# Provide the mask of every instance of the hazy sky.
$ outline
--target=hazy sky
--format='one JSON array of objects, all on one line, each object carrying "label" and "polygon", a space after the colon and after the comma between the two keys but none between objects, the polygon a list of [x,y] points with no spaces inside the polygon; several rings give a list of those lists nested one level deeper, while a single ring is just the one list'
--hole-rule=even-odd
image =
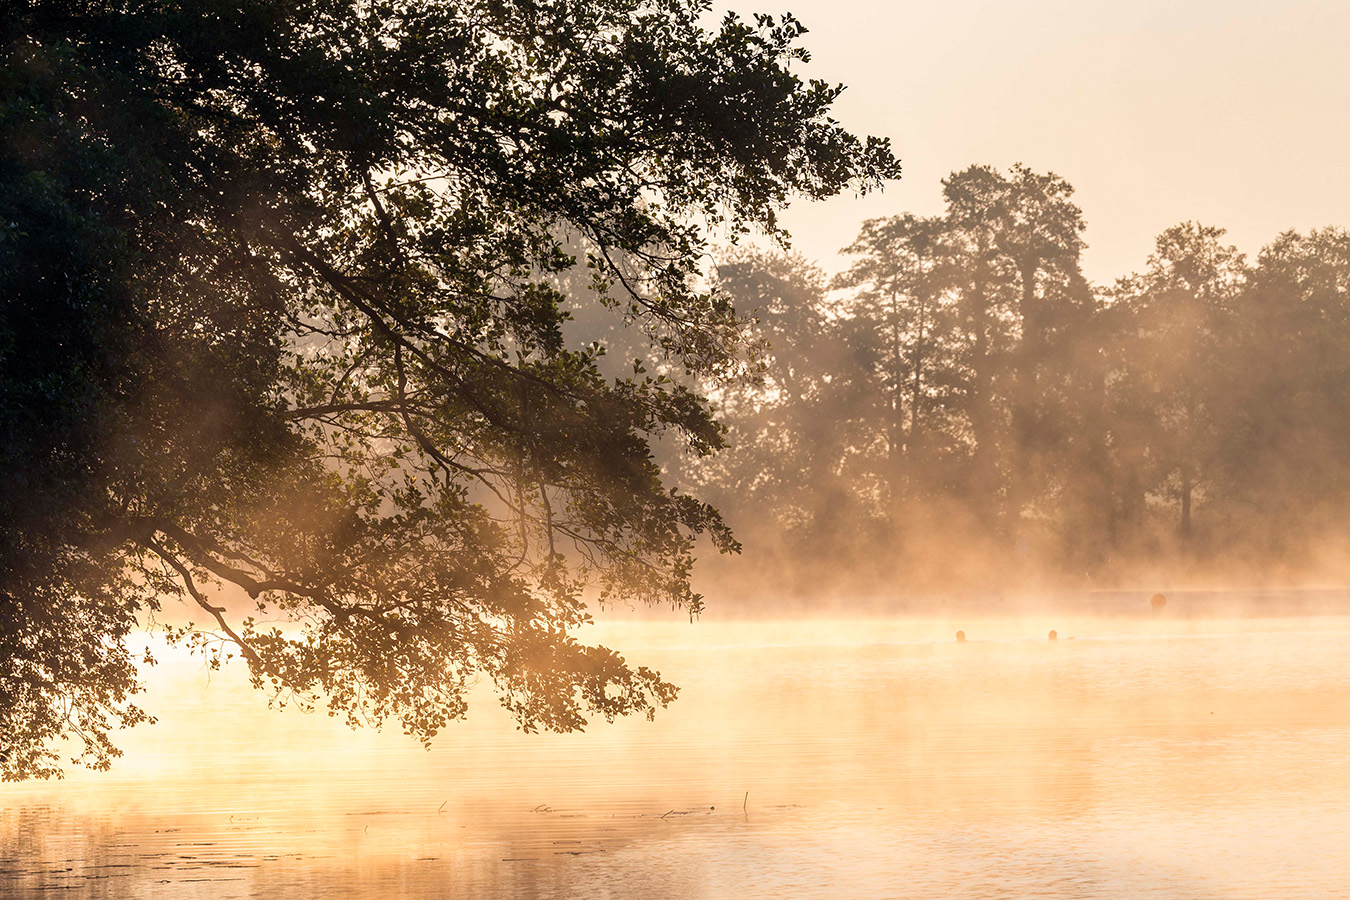
[{"label": "hazy sky", "polygon": [[805,73],[850,86],[836,106],[838,118],[853,131],[889,136],[905,167],[905,177],[880,195],[795,205],[785,218],[797,249],[833,271],[841,267],[835,251],[852,240],[862,219],[906,211],[931,214],[940,210],[940,178],[975,162],[1005,167],[1017,161],[1064,176],[1074,185],[1088,224],[1085,271],[1095,281],[1109,280],[1141,267],[1157,232],[1186,218],[1224,227],[1239,248],[1252,254],[1281,230],[1350,223],[1350,0],[1137,0],[1127,3],[1086,0],[930,0],[922,3],[873,0],[765,0],[735,5],[738,11],[794,12],[811,31],[803,40],[814,56]]}]

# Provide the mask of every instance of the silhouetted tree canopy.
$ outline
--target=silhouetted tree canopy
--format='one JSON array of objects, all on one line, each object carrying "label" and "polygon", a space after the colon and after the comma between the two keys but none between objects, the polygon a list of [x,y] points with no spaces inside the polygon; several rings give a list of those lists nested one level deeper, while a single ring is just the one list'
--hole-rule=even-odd
[{"label": "silhouetted tree canopy", "polygon": [[[747,248],[728,255],[717,265],[717,282],[752,319],[750,335],[760,348],[753,377],[720,388],[717,397],[720,417],[730,425],[727,449],[713,456],[687,459],[684,476],[719,507],[749,512],[733,523],[738,534],[754,534],[757,540],[778,539],[789,549],[795,542],[829,540],[837,553],[857,539],[852,498],[856,488],[838,464],[847,426],[839,404],[840,374],[850,367],[824,313],[826,284],[824,274],[800,257]],[[830,557],[825,547],[817,546],[816,551]]]},{"label": "silhouetted tree canopy", "polygon": [[1225,241],[1223,229],[1187,222],[1163,231],[1143,269],[1105,288],[1088,285],[1079,268],[1085,223],[1065,179],[1018,165],[1007,172],[974,165],[943,181],[945,208],[938,216],[900,215],[866,221],[846,252],[852,264],[829,285],[807,260],[772,254],[737,254],[718,270],[738,308],[760,310],[756,333],[771,343],[764,382],[722,394],[731,451],[690,462],[698,483],[737,527],[761,576],[808,594],[875,592],[883,597],[957,588],[997,591],[1030,581],[1103,585],[1138,576],[1274,579],[1289,576],[1345,577],[1350,533],[1342,515],[1350,490],[1350,239],[1341,228],[1281,235],[1251,262]]},{"label": "silhouetted tree canopy", "polygon": [[[664,486],[647,441],[666,434],[696,455],[721,447],[722,430],[688,382],[632,367],[623,379],[601,376],[598,345],[565,341],[560,275],[584,271],[594,300],[614,307],[690,378],[713,379],[736,366],[744,329],[725,293],[699,288],[707,233],[777,232],[775,214],[789,197],[869,188],[899,172],[885,141],[853,138],[826,115],[840,88],[798,78],[800,25],[789,16],[705,25],[705,0],[426,0],[366,3],[349,0],[32,0],[5,4],[0,21],[0,729],[0,775],[7,779],[57,774],[64,755],[103,768],[116,753],[109,732],[147,718],[131,701],[138,682],[127,638],[139,617],[178,597],[206,613],[208,653],[243,656],[257,686],[358,722],[393,719],[423,742],[465,711],[465,690],[486,676],[524,728],[578,729],[588,717],[650,712],[676,695],[657,673],[571,636],[586,616],[582,589],[698,609],[689,581],[693,537],[707,533],[722,551],[737,545],[712,506]],[[237,619],[221,597],[251,597],[254,613]]]}]

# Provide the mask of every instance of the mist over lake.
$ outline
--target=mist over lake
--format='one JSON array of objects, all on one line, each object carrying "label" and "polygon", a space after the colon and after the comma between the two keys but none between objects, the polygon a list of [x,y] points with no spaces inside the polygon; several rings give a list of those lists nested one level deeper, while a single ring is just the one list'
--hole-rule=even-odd
[{"label": "mist over lake", "polygon": [[[652,721],[630,720],[572,735],[523,735],[487,698],[425,753],[395,730],[353,732],[324,716],[271,711],[234,671],[206,673],[198,660],[168,659],[153,673],[147,704],[161,721],[126,736],[127,756],[109,773],[0,788],[0,893],[16,899],[59,895],[79,898],[468,897],[830,898],[844,896],[923,898],[1325,898],[1342,892],[1350,818],[1350,661],[1350,598],[1174,594],[1160,613],[1140,595],[1098,598],[1089,614],[1058,608],[833,618],[664,620],[615,613],[594,637],[629,649],[683,686],[679,701]],[[1292,602],[1305,613],[1260,609]]]},{"label": "mist over lake", "polygon": [[689,0],[0,0],[0,900],[629,900],[1275,900],[1350,897],[1350,255],[1348,4],[1341,0],[1137,0],[1127,6],[1060,0],[723,4]]}]

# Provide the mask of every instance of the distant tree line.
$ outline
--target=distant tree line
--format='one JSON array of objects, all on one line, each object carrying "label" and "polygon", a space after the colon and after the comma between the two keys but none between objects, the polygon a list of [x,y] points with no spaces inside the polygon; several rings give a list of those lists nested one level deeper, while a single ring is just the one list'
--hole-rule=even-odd
[{"label": "distant tree line", "polygon": [[1308,566],[1341,533],[1350,475],[1350,232],[1338,228],[1282,234],[1252,261],[1224,242],[1222,230],[1187,222],[1164,231],[1143,270],[1106,287],[1089,284],[1079,268],[1085,222],[1066,180],[1018,165],[1007,173],[976,165],[944,180],[945,213],[931,218],[907,215],[869,220],[846,251],[853,265],[832,281],[800,256],[738,250],[716,270],[721,285],[747,313],[763,346],[762,374],[719,397],[731,449],[685,469],[751,548],[818,587],[820,577],[887,577],[912,586],[974,582],[1039,573],[1099,584],[1140,568],[1184,574],[1223,561],[1241,561],[1246,572]]}]

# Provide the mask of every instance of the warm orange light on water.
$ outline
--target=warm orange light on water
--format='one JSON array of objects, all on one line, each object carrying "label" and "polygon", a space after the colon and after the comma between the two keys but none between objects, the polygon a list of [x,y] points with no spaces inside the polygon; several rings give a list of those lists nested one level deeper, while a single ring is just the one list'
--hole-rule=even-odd
[{"label": "warm orange light on water", "polygon": [[[1293,883],[1276,851],[1296,854],[1300,884],[1333,884],[1339,852],[1329,844],[1350,835],[1350,769],[1340,749],[1350,734],[1350,666],[1343,651],[1350,618],[1185,618],[1173,607],[1163,617],[958,614],[869,619],[694,623],[611,619],[594,634],[682,684],[682,697],[654,721],[624,721],[571,735],[522,735],[486,697],[428,753],[396,732],[353,731],[321,714],[273,713],[236,672],[204,673],[198,662],[164,651],[146,700],[161,722],[125,736],[127,755],[110,774],[75,774],[65,783],[3,786],[0,841],[14,897],[37,884],[35,872],[70,867],[69,885],[90,895],[111,864],[138,885],[209,875],[222,891],[198,896],[272,896],[300,876],[320,895],[359,884],[359,896],[434,896],[450,880],[472,897],[581,895],[617,881],[656,898],[716,897],[751,870],[761,879],[740,893],[752,897],[867,895],[995,897],[1032,888],[1039,878],[1074,878],[1040,896],[1134,896],[1172,884],[1174,897],[1244,897],[1244,885]],[[1226,846],[1243,846],[1243,857],[1217,870],[1204,857]],[[962,645],[951,638],[959,624],[970,638]]]}]

